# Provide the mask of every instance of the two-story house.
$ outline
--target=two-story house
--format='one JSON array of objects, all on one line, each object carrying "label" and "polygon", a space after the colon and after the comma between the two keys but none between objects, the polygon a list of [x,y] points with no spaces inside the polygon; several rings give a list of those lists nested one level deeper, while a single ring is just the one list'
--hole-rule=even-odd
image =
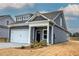
[{"label": "two-story house", "polygon": [[9,29],[10,27],[10,32],[9,36],[10,42],[23,43],[27,43],[27,45],[30,45],[33,41],[37,41],[40,42],[42,40],[46,40],[47,42],[47,44],[52,44],[62,42],[68,41],[68,37],[70,37],[68,35],[69,33],[67,29],[66,23],[64,17],[63,11],[57,11],[53,12],[43,13],[37,12],[33,14],[29,14],[21,15],[16,16],[16,22],[13,24],[8,25]]}]

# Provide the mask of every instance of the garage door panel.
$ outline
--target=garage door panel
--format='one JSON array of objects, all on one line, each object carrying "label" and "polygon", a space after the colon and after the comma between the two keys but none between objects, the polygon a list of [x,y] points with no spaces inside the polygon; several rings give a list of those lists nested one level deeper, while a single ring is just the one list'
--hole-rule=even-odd
[{"label": "garage door panel", "polygon": [[29,36],[29,29],[14,29],[12,30],[11,31],[11,42],[24,43],[29,43],[29,39],[28,41],[29,37],[28,34]]}]

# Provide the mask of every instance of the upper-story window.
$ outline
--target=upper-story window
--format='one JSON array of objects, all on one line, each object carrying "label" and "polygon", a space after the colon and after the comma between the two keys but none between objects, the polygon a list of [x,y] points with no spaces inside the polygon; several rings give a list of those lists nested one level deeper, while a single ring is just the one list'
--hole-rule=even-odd
[{"label": "upper-story window", "polygon": [[24,17],[23,15],[23,20],[28,20],[30,17],[30,15],[25,15]]},{"label": "upper-story window", "polygon": [[62,17],[60,17],[60,26],[62,26]]},{"label": "upper-story window", "polygon": [[47,30],[45,28],[43,31],[43,39],[47,39]]},{"label": "upper-story window", "polygon": [[17,17],[16,20],[18,21],[22,21],[22,17]]},{"label": "upper-story window", "polygon": [[7,26],[9,23],[9,21],[7,21]]},{"label": "upper-story window", "polygon": [[23,20],[26,19],[25,15],[24,17],[23,15]]},{"label": "upper-story window", "polygon": [[27,20],[32,16],[29,15],[21,15],[23,16],[18,16],[16,17],[16,21],[20,21]]},{"label": "upper-story window", "polygon": [[26,20],[26,16],[23,16],[23,20]]}]

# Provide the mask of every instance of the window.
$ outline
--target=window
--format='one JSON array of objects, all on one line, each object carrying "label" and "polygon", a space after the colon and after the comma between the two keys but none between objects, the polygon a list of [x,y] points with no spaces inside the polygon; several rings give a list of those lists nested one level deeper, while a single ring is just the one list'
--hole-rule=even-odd
[{"label": "window", "polygon": [[7,21],[7,26],[9,23],[9,21]]},{"label": "window", "polygon": [[62,18],[60,18],[60,26],[62,26]]},{"label": "window", "polygon": [[56,38],[54,33],[53,35],[53,39],[55,39]]},{"label": "window", "polygon": [[17,17],[16,20],[18,21],[22,21],[22,17]]},{"label": "window", "polygon": [[23,17],[23,19],[26,19],[26,17]]},{"label": "window", "polygon": [[43,32],[44,36],[43,34],[43,39],[47,39],[47,30],[45,28]]},{"label": "window", "polygon": [[23,16],[23,20],[26,20],[26,18],[27,17]]},{"label": "window", "polygon": [[27,20],[31,17],[29,15],[25,15],[24,17],[23,15],[23,20]]}]

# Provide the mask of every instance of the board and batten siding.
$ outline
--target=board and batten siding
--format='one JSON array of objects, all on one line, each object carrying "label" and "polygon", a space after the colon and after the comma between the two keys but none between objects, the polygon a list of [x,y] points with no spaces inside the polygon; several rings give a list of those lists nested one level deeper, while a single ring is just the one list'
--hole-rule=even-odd
[{"label": "board and batten siding", "polygon": [[[0,36],[1,38],[5,38],[9,39],[9,30],[6,25],[9,24],[14,23],[14,20],[9,16],[3,16],[1,17],[0,18],[0,26],[1,24],[0,29]],[[1,26],[2,26],[2,27],[1,28]],[[6,26],[6,27],[5,28],[5,26]]]},{"label": "board and batten siding", "polygon": [[10,17],[6,17],[1,19],[0,20],[0,25],[6,26],[7,24],[7,20],[8,22],[8,24],[14,23],[13,19]]},{"label": "board and batten siding", "polygon": [[53,28],[49,27],[49,44],[52,44],[52,37],[51,39],[52,33],[52,29]]},{"label": "board and batten siding", "polygon": [[64,42],[68,40],[68,36],[66,32],[63,30],[55,26],[54,27],[53,32],[54,36],[55,36],[53,40],[54,40],[54,43]]},{"label": "board and batten siding", "polygon": [[9,32],[9,29],[7,28],[0,28],[0,37],[7,38],[9,38],[9,34],[8,36]]},{"label": "board and batten siding", "polygon": [[49,44],[53,44],[53,25],[49,27]]}]

